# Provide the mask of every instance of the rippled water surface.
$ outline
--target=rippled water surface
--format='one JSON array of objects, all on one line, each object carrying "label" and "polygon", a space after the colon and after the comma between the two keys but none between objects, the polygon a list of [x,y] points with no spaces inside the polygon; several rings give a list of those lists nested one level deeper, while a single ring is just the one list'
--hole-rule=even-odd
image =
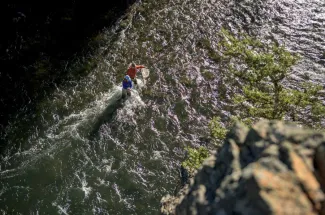
[{"label": "rippled water surface", "polygon": [[[188,146],[209,145],[207,138],[209,134],[207,125],[212,116],[230,114],[223,108],[224,104],[219,96],[221,89],[228,87],[222,84],[218,66],[209,59],[206,52],[197,45],[202,38],[208,38],[214,47],[218,42],[216,34],[223,25],[235,33],[244,31],[267,42],[271,40],[286,44],[289,50],[299,53],[303,58],[294,68],[290,79],[293,86],[304,78],[325,85],[325,2],[321,0],[252,1],[214,0],[166,0],[156,1],[144,0],[134,6],[129,15],[103,33],[97,55],[89,57],[89,61],[95,61],[97,66],[89,75],[80,80],[60,86],[35,108],[25,107],[6,130],[6,135],[2,138],[8,145],[6,152],[1,155],[0,211],[4,214],[154,214],[159,212],[159,201],[163,195],[172,194],[178,182],[178,166],[184,156],[183,147]],[[146,84],[138,92],[134,91],[131,98],[122,105],[118,102],[121,95],[120,81],[130,61],[146,65],[151,72]],[[204,74],[212,71],[213,77]]]}]

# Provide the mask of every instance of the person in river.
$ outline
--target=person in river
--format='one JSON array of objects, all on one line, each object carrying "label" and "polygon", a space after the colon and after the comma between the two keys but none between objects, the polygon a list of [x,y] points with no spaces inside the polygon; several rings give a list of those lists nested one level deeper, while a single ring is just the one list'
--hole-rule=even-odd
[{"label": "person in river", "polygon": [[143,68],[147,68],[145,66],[141,65],[136,65],[136,64],[132,62],[129,66],[126,74],[129,75],[132,80],[132,82],[133,80],[135,84],[137,84],[136,77],[136,73],[140,71],[139,69]]},{"label": "person in river", "polygon": [[132,81],[129,75],[126,75],[123,80],[122,85],[122,98],[125,98],[127,94],[129,97],[131,94],[131,90],[133,86]]}]

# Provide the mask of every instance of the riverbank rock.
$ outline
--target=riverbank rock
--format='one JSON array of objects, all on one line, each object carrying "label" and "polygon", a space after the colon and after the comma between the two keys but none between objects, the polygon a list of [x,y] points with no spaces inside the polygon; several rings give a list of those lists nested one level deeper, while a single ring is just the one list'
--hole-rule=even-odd
[{"label": "riverbank rock", "polygon": [[164,197],[161,202],[161,214],[216,214],[220,215],[235,214],[318,214],[325,215],[324,193],[325,183],[325,134],[317,131],[299,128],[296,124],[285,123],[281,121],[272,121],[262,120],[249,129],[243,125],[238,124],[228,133],[223,146],[217,152],[206,160],[189,185],[184,187],[176,197],[168,196]]}]

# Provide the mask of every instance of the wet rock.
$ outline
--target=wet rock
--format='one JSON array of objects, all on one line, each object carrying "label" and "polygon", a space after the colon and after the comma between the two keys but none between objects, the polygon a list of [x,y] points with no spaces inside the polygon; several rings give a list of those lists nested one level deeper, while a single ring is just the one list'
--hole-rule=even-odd
[{"label": "wet rock", "polygon": [[161,202],[161,214],[289,214],[325,214],[325,198],[324,194],[325,170],[325,133],[299,128],[295,124],[278,121],[271,121],[263,120],[254,125],[251,129],[238,124],[228,133],[223,145],[215,154],[208,158],[188,185],[175,197],[168,196],[168,202],[165,196]]}]

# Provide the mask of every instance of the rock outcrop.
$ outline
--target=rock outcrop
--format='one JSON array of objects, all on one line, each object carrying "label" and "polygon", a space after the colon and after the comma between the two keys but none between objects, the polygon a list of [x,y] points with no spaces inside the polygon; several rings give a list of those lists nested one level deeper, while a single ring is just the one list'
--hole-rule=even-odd
[{"label": "rock outcrop", "polygon": [[161,201],[161,214],[218,214],[222,215],[231,214],[318,214],[325,215],[324,193],[325,183],[325,134],[317,131],[299,128],[295,125],[278,121],[263,121],[257,123],[250,129],[240,124],[235,125],[228,134],[224,144],[217,152],[206,160],[189,185],[184,187],[176,197],[166,196]]}]

